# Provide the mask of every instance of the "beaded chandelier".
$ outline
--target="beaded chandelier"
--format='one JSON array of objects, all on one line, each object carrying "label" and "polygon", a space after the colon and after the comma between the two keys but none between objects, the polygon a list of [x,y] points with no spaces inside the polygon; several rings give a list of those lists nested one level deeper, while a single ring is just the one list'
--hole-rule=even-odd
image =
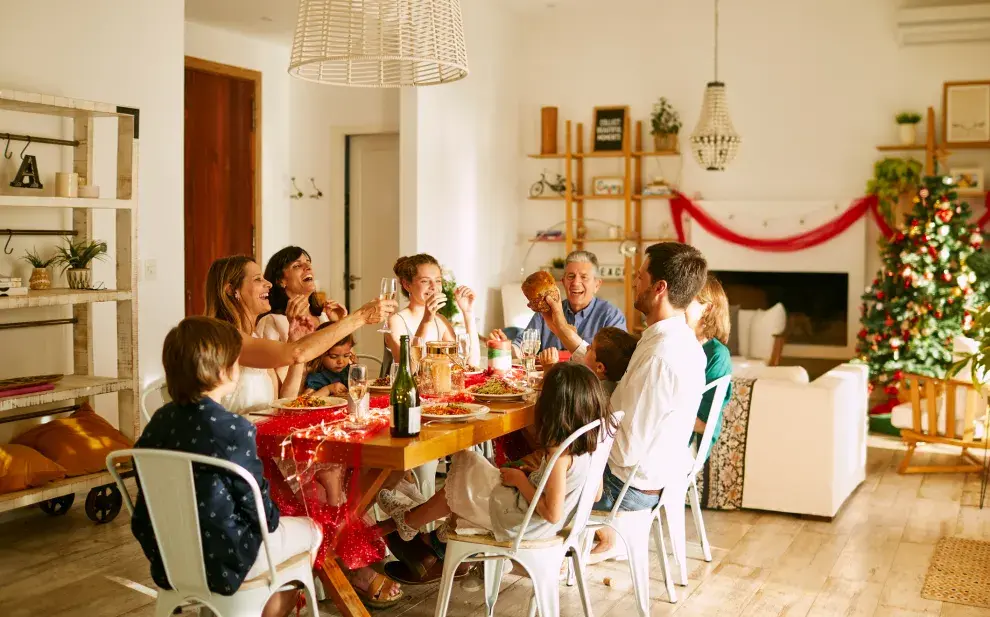
[{"label": "beaded chandelier", "polygon": [[728,113],[724,83],[718,80],[718,4],[719,0],[715,0],[715,13],[714,80],[707,84],[703,101],[703,106],[698,123],[690,138],[692,151],[699,164],[711,171],[722,171],[736,156],[741,139],[735,131]]},{"label": "beaded chandelier", "polygon": [[291,52],[289,74],[305,80],[326,84],[364,87],[391,87],[436,85],[460,80],[468,74],[460,0],[299,0],[299,15]]}]

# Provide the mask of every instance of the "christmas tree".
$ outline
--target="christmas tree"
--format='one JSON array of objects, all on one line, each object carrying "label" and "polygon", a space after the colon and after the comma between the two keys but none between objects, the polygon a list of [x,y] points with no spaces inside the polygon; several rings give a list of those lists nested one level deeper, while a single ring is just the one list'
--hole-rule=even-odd
[{"label": "christmas tree", "polygon": [[905,216],[903,229],[881,243],[882,270],[862,297],[861,317],[863,326],[858,335],[857,356],[870,367],[871,386],[882,387],[889,396],[896,395],[899,382],[905,372],[942,378],[952,363],[953,338],[961,334],[972,336],[973,316],[984,302],[986,281],[979,281],[966,260],[982,247],[983,239],[978,229],[970,223],[971,212],[967,203],[958,201],[950,178],[934,176],[924,178],[923,185],[914,200],[913,211]]}]

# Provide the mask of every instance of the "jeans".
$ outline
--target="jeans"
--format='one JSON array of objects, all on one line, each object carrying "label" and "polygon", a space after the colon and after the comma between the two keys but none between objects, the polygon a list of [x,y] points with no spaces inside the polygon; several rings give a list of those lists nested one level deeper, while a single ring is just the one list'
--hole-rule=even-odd
[{"label": "jeans", "polygon": [[[593,509],[597,511],[610,511],[613,507],[618,496],[624,486],[625,482],[614,475],[607,465],[603,477],[603,491],[602,498],[594,504]],[[660,499],[659,495],[646,494],[630,485],[620,505],[620,510],[627,511],[648,510],[656,507]]]}]

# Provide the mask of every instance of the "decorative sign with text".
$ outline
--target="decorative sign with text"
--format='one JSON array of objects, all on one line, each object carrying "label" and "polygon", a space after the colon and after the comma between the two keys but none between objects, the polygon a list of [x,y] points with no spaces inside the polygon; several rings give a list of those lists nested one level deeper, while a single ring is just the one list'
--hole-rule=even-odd
[{"label": "decorative sign with text", "polygon": [[625,125],[628,107],[621,107],[595,107],[594,112],[594,123],[593,152],[622,152],[625,144]]}]

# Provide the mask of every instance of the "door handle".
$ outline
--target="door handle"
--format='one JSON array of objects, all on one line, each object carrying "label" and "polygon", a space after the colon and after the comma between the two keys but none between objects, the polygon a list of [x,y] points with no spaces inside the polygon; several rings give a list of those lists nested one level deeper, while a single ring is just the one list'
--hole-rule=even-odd
[{"label": "door handle", "polygon": [[349,275],[348,277],[348,281],[351,282],[362,280],[361,277],[353,275]]}]

